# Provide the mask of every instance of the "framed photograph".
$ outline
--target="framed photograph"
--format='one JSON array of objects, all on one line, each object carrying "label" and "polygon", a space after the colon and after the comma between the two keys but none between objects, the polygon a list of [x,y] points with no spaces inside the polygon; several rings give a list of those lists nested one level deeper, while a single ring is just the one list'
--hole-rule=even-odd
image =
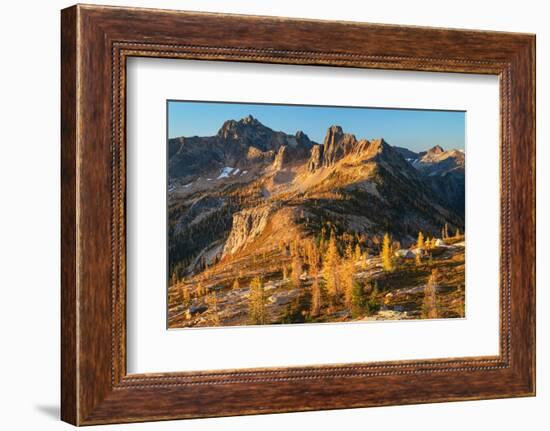
[{"label": "framed photograph", "polygon": [[528,396],[535,395],[535,35],[80,5],[62,10],[62,347],[62,420],[82,425]]}]

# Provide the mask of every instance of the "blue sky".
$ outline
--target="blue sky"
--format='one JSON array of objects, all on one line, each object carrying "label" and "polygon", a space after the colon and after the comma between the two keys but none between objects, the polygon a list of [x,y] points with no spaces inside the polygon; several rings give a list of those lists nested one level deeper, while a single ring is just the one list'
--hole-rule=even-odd
[{"label": "blue sky", "polygon": [[358,139],[384,138],[389,144],[408,148],[414,151],[426,150],[438,144],[445,149],[465,149],[465,113],[460,111],[445,111],[338,107],[233,103],[175,101],[168,101],[168,134],[170,138],[181,136],[211,136],[216,134],[224,121],[231,119],[238,120],[250,114],[271,129],[294,135],[298,130],[302,130],[314,141],[322,143],[327,130],[332,125],[340,125],[345,132],[355,134]]}]

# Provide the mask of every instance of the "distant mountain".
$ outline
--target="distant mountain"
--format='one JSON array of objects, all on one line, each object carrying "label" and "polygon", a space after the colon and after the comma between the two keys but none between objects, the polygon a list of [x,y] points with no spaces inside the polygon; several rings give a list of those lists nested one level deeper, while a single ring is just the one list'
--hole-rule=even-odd
[{"label": "distant mountain", "polygon": [[[464,196],[464,192],[454,188],[459,186],[459,154],[432,149],[422,155],[410,152],[416,156],[413,161],[403,149],[392,147],[383,139],[358,139],[335,124],[328,129],[323,144],[314,143],[302,131],[292,135],[270,129],[249,115],[238,121],[226,121],[215,136],[207,137],[176,138],[169,141],[169,251],[170,269],[182,274],[193,273],[195,269],[262,250],[269,252],[281,241],[289,241],[295,238],[318,238],[333,230],[339,234],[346,233],[365,236],[367,245],[375,248],[386,231],[405,244],[414,243],[419,230],[431,235],[437,235],[446,222],[451,229],[464,228],[464,212],[457,211],[453,203],[459,198],[448,198],[446,192]],[[462,153],[462,176],[464,171],[464,158]]]},{"label": "distant mountain", "polygon": [[272,163],[281,147],[285,147],[287,156],[299,159],[308,157],[310,149],[314,144],[303,132],[299,131],[294,135],[290,135],[270,129],[251,116],[247,116],[239,121],[231,120],[225,122],[215,136],[205,137],[181,137],[170,139],[168,143],[168,169],[170,178],[189,177],[209,171],[213,171],[226,166],[233,166],[242,170],[252,167]]},{"label": "distant mountain", "polygon": [[419,153],[414,152],[406,148],[402,147],[394,146],[393,148],[400,154],[408,161],[410,161],[410,162],[419,158]]},{"label": "distant mountain", "polygon": [[463,217],[465,213],[465,155],[463,151],[454,149],[446,151],[440,145],[436,145],[427,151],[416,153],[403,148],[393,147],[405,157],[407,161],[423,175],[426,181],[438,196],[445,204]]}]

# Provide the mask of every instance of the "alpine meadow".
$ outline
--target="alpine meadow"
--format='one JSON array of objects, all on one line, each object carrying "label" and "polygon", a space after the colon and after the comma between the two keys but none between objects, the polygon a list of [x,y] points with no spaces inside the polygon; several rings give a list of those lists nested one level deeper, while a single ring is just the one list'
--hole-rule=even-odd
[{"label": "alpine meadow", "polygon": [[354,322],[380,320],[465,318],[465,112],[445,111],[206,102],[168,101],[167,180],[168,328],[281,324]]}]

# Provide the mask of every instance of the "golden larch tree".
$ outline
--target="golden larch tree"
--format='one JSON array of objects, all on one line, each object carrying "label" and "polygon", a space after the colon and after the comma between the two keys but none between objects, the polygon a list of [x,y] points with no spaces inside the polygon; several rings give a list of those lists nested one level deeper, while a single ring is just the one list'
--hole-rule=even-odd
[{"label": "golden larch tree", "polygon": [[419,230],[417,241],[417,248],[421,250],[424,248],[424,237],[422,232],[420,231]]},{"label": "golden larch tree", "polygon": [[353,293],[355,268],[351,245],[348,242],[345,252],[340,268],[340,277],[344,292],[345,303],[349,308],[351,305]]},{"label": "golden larch tree", "polygon": [[180,294],[182,301],[183,304],[186,305],[190,302],[190,294],[188,286],[186,286],[182,284],[180,284],[179,287]]},{"label": "golden larch tree", "polygon": [[424,288],[424,298],[422,308],[422,317],[429,319],[438,318],[439,316],[437,300],[437,287],[438,273],[437,269],[433,269]]},{"label": "golden larch tree", "polygon": [[301,255],[297,254],[293,257],[292,262],[292,272],[291,276],[292,282],[297,289],[301,286],[301,277],[303,270],[303,265]]},{"label": "golden larch tree", "polygon": [[217,296],[216,292],[212,292],[207,296],[205,301],[208,306],[210,310],[210,325],[213,326],[220,326],[220,320],[219,313]]},{"label": "golden larch tree", "polygon": [[287,267],[285,263],[283,263],[282,268],[282,273],[283,281],[286,281],[288,278],[288,271]]},{"label": "golden larch tree", "polygon": [[322,305],[322,295],[318,277],[316,275],[312,282],[311,293],[311,307],[310,312],[312,317],[319,317]]},{"label": "golden larch tree", "polygon": [[381,253],[382,264],[384,271],[388,272],[392,272],[394,269],[394,263],[392,253],[391,241],[390,236],[386,233],[384,236]]},{"label": "golden larch tree", "polygon": [[362,257],[361,247],[360,246],[358,242],[355,247],[354,253],[354,257],[355,261],[360,261]]},{"label": "golden larch tree", "polygon": [[249,303],[249,318],[251,324],[260,325],[267,323],[266,296],[264,286],[262,281],[260,277],[255,277],[251,282],[250,286]]},{"label": "golden larch tree", "polygon": [[196,293],[197,297],[201,297],[205,295],[206,291],[206,290],[201,281],[200,280],[197,284],[196,289]]},{"label": "golden larch tree", "polygon": [[340,256],[336,242],[336,238],[332,232],[331,234],[323,262],[323,275],[328,293],[333,301],[336,301],[340,291],[340,279],[339,274]]}]

